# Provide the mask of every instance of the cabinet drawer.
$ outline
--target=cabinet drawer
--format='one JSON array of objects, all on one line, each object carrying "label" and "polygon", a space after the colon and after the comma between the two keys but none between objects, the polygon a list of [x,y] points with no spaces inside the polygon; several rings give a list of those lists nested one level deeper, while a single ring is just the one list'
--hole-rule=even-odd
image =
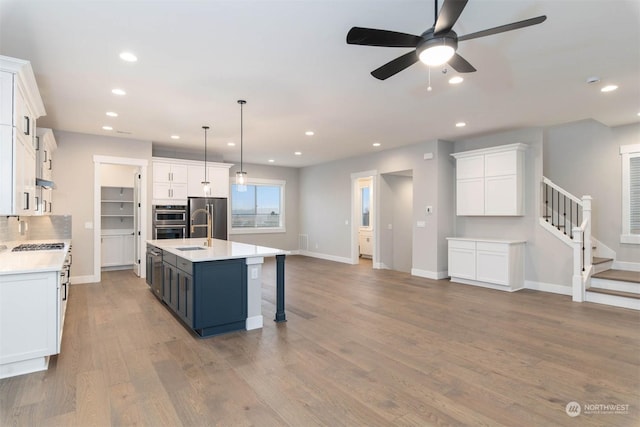
[{"label": "cabinet drawer", "polygon": [[177,255],[169,253],[170,252],[164,251],[163,252],[163,262],[167,263],[174,266],[177,266]]},{"label": "cabinet drawer", "polygon": [[500,253],[508,253],[509,247],[508,245],[504,243],[482,242],[476,242],[476,247],[477,251],[495,252]]},{"label": "cabinet drawer", "polygon": [[189,273],[187,274],[191,275],[193,271],[193,266],[192,262],[183,258],[179,257],[177,257],[177,267],[184,272]]},{"label": "cabinet drawer", "polygon": [[462,240],[449,240],[449,248],[456,249],[464,249],[475,250],[476,248],[476,242],[474,241]]}]

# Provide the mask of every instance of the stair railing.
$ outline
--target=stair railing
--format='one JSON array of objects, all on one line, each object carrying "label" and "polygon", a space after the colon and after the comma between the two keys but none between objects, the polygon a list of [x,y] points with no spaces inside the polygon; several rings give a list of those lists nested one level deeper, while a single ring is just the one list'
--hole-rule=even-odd
[{"label": "stair railing", "polygon": [[556,230],[569,238],[573,249],[573,263],[572,294],[574,301],[583,302],[585,297],[586,286],[592,272],[591,206],[593,199],[589,196],[584,196],[580,199],[572,195],[543,176],[542,187],[542,218]]}]

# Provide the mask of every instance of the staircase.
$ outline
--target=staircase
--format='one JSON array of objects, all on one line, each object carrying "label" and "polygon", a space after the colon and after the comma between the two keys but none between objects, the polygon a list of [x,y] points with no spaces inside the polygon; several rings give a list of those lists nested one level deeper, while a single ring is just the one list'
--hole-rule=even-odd
[{"label": "staircase", "polygon": [[[579,302],[584,301],[640,310],[640,272],[612,268],[615,264],[615,253],[592,239],[591,232],[591,197],[585,195],[581,200],[567,192],[546,178],[543,178],[542,189],[542,208],[540,224],[558,238],[573,248],[573,269],[572,292],[573,300]],[[603,246],[601,250],[607,257],[592,256],[593,252],[598,251],[598,245]]]}]

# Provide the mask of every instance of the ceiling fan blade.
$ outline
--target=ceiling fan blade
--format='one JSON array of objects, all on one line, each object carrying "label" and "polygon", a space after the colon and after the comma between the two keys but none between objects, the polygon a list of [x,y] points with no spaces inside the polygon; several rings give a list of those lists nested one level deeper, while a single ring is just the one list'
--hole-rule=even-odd
[{"label": "ceiling fan blade", "polygon": [[348,32],[346,40],[348,44],[352,44],[372,46],[391,47],[416,47],[421,38],[420,36],[384,30],[356,27],[354,27]]},{"label": "ceiling fan blade", "polygon": [[477,71],[471,64],[458,54],[456,52],[448,62],[448,64],[458,72],[461,73],[469,73]]},{"label": "ceiling fan blade", "polygon": [[469,0],[445,0],[436,21],[434,28],[434,35],[438,35],[441,33],[450,31],[458,19]]},{"label": "ceiling fan blade", "polygon": [[416,51],[414,50],[403,55],[391,61],[375,70],[371,72],[372,76],[380,80],[384,80],[390,77],[407,68],[412,65],[418,61],[418,57]]},{"label": "ceiling fan blade", "polygon": [[546,16],[542,15],[537,17],[517,22],[512,23],[473,33],[458,37],[458,42],[476,38],[483,37],[517,29],[523,28],[529,26],[540,24],[546,20]]}]

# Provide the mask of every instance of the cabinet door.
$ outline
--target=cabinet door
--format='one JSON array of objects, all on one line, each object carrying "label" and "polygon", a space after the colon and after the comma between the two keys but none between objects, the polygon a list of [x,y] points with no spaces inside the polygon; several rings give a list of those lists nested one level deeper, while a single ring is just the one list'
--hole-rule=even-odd
[{"label": "cabinet door", "polygon": [[470,179],[465,179],[457,180],[456,191],[456,200],[457,216],[463,216],[484,215],[485,211],[484,182],[484,178],[472,178]]},{"label": "cabinet door", "polygon": [[134,235],[132,234],[122,236],[122,240],[123,246],[122,250],[123,256],[124,265],[134,264],[137,263],[134,254]]},{"label": "cabinet door", "polygon": [[193,277],[183,272],[179,272],[178,279],[178,290],[179,294],[178,301],[178,314],[189,327],[193,326]]},{"label": "cabinet door", "polygon": [[522,204],[520,200],[521,195],[518,189],[518,179],[517,175],[509,175],[505,176],[485,177],[485,186],[484,190],[485,202],[485,215],[522,215]]},{"label": "cabinet door", "polygon": [[5,125],[14,126],[14,74],[9,72],[0,71],[0,125]]},{"label": "cabinet door", "polygon": [[171,198],[171,187],[169,183],[167,181],[166,183],[154,182],[153,185],[153,199],[167,199]]},{"label": "cabinet door", "polygon": [[14,179],[14,152],[13,148],[14,144],[14,127],[7,125],[0,125],[0,139],[3,143],[0,143],[0,215],[7,215],[15,214],[16,207],[15,202],[15,196],[14,192],[17,192]]},{"label": "cabinet door", "polygon": [[171,166],[169,163],[157,162],[153,162],[152,168],[153,172],[153,182],[156,183],[160,182],[165,183],[169,183],[171,175]]},{"label": "cabinet door", "polygon": [[123,265],[122,248],[122,236],[118,235],[108,236],[110,235],[104,235],[101,239],[101,266],[105,267]]},{"label": "cabinet door", "polygon": [[[204,193],[202,181],[204,181],[205,176],[204,175],[205,167],[201,166],[192,165],[188,167],[188,180],[187,189],[189,197],[203,197],[209,195]],[[208,176],[207,178],[211,183],[211,177]]]},{"label": "cabinet door", "polygon": [[185,184],[185,191],[186,189],[186,185],[188,182],[188,168],[186,165],[178,164],[171,164],[171,182]]},{"label": "cabinet door", "polygon": [[209,179],[211,183],[211,197],[220,197],[229,198],[229,169],[225,167],[209,167],[208,170]]},{"label": "cabinet door", "polygon": [[15,186],[14,200],[15,214],[22,215],[31,215],[37,212],[37,208],[35,186],[35,151],[26,145],[31,141],[18,137],[15,146],[15,162],[14,166]]},{"label": "cabinet door", "polygon": [[26,210],[30,216],[37,213],[36,188],[35,180],[36,170],[36,156],[35,151],[31,145],[28,144],[33,140],[30,139],[29,141],[25,141],[25,155],[24,162],[22,165],[23,169],[22,174],[24,182],[24,188],[28,195],[27,209]]},{"label": "cabinet door", "polygon": [[448,276],[476,280],[476,257],[475,242],[459,241],[451,241],[450,239],[448,250]]},{"label": "cabinet door", "polygon": [[480,178],[484,176],[484,155],[479,155],[477,156],[469,157],[465,157],[457,159],[456,164],[456,179]]},{"label": "cabinet door", "polygon": [[509,260],[508,245],[495,243],[488,243],[478,242],[476,256],[476,280],[499,285],[509,286]]},{"label": "cabinet door", "polygon": [[488,154],[484,155],[485,162],[484,166],[485,170],[485,176],[491,176],[512,175],[517,173],[517,169],[518,163],[517,159],[518,153],[515,149],[510,151]]}]

